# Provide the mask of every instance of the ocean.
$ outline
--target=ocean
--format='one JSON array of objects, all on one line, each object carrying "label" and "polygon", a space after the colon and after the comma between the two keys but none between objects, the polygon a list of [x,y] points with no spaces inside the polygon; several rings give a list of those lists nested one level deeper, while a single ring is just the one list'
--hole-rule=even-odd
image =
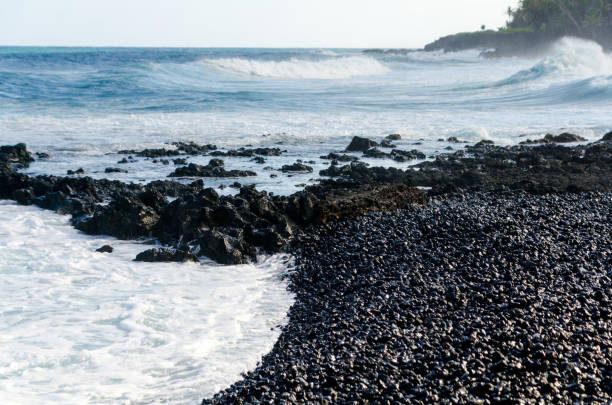
[{"label": "ocean", "polygon": [[[289,194],[315,182],[328,163],[318,156],[344,149],[354,135],[380,139],[393,132],[401,135],[398,148],[422,150],[428,158],[465,146],[447,141],[450,136],[472,143],[484,139],[500,144],[512,144],[549,133],[574,132],[592,141],[612,129],[612,57],[592,42],[565,37],[539,58],[483,59],[476,50],[456,53],[410,51],[372,52],[356,49],[24,48],[0,47],[0,145],[26,142],[30,151],[47,153],[51,157],[34,162],[24,173],[65,175],[67,170],[83,168],[87,176],[142,183],[165,178],[175,167],[143,159],[120,166],[128,173],[104,173],[105,167],[117,167],[118,150],[166,147],[174,140],[216,144],[219,148],[254,147],[279,147],[287,153],[267,158],[264,165],[239,157],[224,158],[228,169],[252,169],[259,175],[238,181],[278,194]],[[0,343],[0,402],[22,404],[35,402],[77,404],[195,403],[240,378],[240,373],[252,368],[273,345],[293,299],[281,274],[291,269],[291,258],[283,256],[262,257],[257,264],[224,267],[205,260],[198,264],[148,264],[131,262],[146,247],[139,243],[83,235],[70,226],[67,217],[2,200],[0,204]],[[315,173],[284,175],[277,169],[299,159],[310,163]],[[388,160],[362,159],[372,165],[406,167],[410,164]],[[204,179],[206,186],[218,187],[232,184],[237,179]],[[117,252],[107,256],[94,251],[103,244],[112,244]],[[209,157],[192,157],[189,162],[206,163]],[[236,191],[225,187],[220,193]]]}]

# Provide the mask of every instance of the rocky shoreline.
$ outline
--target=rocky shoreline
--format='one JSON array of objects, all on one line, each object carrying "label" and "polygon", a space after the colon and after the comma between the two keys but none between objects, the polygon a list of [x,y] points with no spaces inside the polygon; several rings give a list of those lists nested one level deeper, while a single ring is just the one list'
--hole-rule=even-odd
[{"label": "rocky shoreline", "polygon": [[[288,276],[297,299],[289,314],[290,319],[273,351],[242,381],[204,403],[283,402],[410,402],[528,402],[609,402],[612,396],[610,315],[612,252],[612,132],[595,143],[566,146],[558,143],[580,140],[567,134],[548,137],[522,145],[503,147],[484,141],[405,169],[370,167],[346,151],[380,159],[421,158],[418,151],[398,151],[392,143],[396,134],[380,142],[356,137],[346,149],[320,158],[332,161],[320,174],[328,178],[289,196],[277,196],[242,185],[235,196],[221,196],[198,179],[186,185],[175,181],[157,181],[142,185],[78,176],[27,176],[17,171],[34,160],[24,144],[0,147],[0,196],[72,216],[73,226],[87,233],[111,235],[123,239],[151,238],[167,246],[144,251],[135,259],[149,261],[186,261],[203,255],[226,265],[253,261],[259,252],[291,251],[296,256],[297,270]],[[176,143],[175,148],[121,152],[147,157],[202,155],[214,157],[207,166],[193,166],[184,174],[195,177],[226,176],[220,156],[260,157],[283,153],[275,149],[241,149],[222,153],[213,145]],[[298,161],[292,168],[308,167]],[[391,154],[376,147],[392,148]],[[112,246],[102,249],[112,255]]]},{"label": "rocky shoreline", "polygon": [[289,321],[272,351],[263,358],[260,366],[237,383],[202,404],[279,403],[414,403],[609,403],[612,398],[612,321],[610,307],[612,296],[612,193],[587,193],[538,196],[522,192],[459,194],[433,199],[427,206],[416,206],[390,213],[372,213],[355,220],[335,222],[308,231],[296,239],[293,250],[298,266],[288,277],[297,299],[289,314]]}]

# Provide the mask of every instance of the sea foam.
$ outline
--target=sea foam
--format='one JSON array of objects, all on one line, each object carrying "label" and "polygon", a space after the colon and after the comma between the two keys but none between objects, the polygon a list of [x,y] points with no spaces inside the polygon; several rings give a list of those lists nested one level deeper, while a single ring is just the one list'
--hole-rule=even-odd
[{"label": "sea foam", "polygon": [[548,55],[529,69],[523,70],[500,82],[499,85],[514,85],[538,80],[542,80],[547,83],[553,83],[565,80],[587,79],[595,77],[612,75],[612,55],[606,53],[600,45],[592,41],[570,37],[565,37],[556,42],[552,47]]},{"label": "sea foam", "polygon": [[271,61],[242,58],[229,58],[209,59],[201,60],[202,64],[227,72],[250,76],[287,79],[341,79],[362,76],[379,75],[387,73],[391,70],[374,58],[363,56],[351,56],[317,60],[311,60],[294,58],[278,61]]},{"label": "sea foam", "polygon": [[[24,207],[0,200],[0,330],[0,404],[54,403],[61,404],[142,404],[146,403],[195,404],[241,377],[240,373],[254,367],[261,356],[270,350],[279,334],[278,325],[283,322],[292,299],[279,275],[287,266],[288,258],[281,256],[272,257],[257,265],[229,266],[220,267],[212,264],[153,264],[132,262],[134,255],[146,247],[135,243],[82,235],[68,224],[68,218],[32,207]],[[96,247],[111,243],[116,251],[109,255],[95,252]]]}]

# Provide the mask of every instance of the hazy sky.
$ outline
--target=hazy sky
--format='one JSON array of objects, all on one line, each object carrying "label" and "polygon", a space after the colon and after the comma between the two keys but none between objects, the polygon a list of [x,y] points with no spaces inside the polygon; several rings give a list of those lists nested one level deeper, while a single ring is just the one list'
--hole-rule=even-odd
[{"label": "hazy sky", "polygon": [[291,47],[420,47],[442,35],[462,31],[476,30],[483,24],[492,28],[502,26],[506,19],[505,10],[510,6],[515,7],[519,0],[0,0],[0,45],[149,46],[198,46]]}]

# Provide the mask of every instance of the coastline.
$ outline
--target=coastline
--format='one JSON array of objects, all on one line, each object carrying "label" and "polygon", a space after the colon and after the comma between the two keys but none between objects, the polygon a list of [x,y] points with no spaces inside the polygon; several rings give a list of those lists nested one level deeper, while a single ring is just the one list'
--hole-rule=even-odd
[{"label": "coastline", "polygon": [[292,249],[298,267],[289,275],[291,288],[297,298],[289,313],[289,320],[273,350],[263,358],[261,365],[235,384],[201,404],[258,403],[474,403],[484,401],[499,403],[579,402],[606,403],[612,398],[612,382],[608,374],[612,344],[610,310],[610,273],[612,220],[612,194],[608,192],[537,196],[522,192],[458,194],[435,199],[431,204],[388,213],[372,213],[355,220],[334,223],[302,234]]},{"label": "coastline", "polygon": [[[14,171],[34,159],[23,144],[2,149],[1,197],[73,215],[73,223],[89,233],[114,233],[125,240],[153,235],[171,246],[153,259],[185,261],[197,241],[200,251],[234,263],[255,247],[271,252],[282,250],[288,240],[298,268],[288,276],[297,301],[289,313],[290,321],[271,353],[265,356],[261,365],[235,385],[203,403],[235,403],[268,400],[291,402],[309,401],[347,403],[358,399],[415,403],[447,400],[470,401],[486,398],[511,399],[519,395],[528,400],[609,401],[611,386],[603,371],[609,369],[610,334],[609,283],[612,170],[612,133],[593,143],[564,146],[554,142],[580,140],[565,134],[536,141],[543,144],[502,147],[485,140],[405,170],[365,166],[358,161],[340,165],[341,154],[321,174],[333,177],[288,197],[272,196],[249,187],[241,187],[237,196],[217,196],[196,180],[189,185],[160,181],[145,186],[83,177],[27,176]],[[405,155],[380,152],[372,140],[357,138],[352,144],[364,153],[385,159]],[[441,378],[450,389],[442,392],[434,387]],[[78,226],[97,217],[95,228]],[[197,148],[190,144],[192,153],[211,153]],[[163,198],[167,194],[177,197],[171,203]],[[544,301],[535,285],[547,293]],[[195,240],[182,236],[191,231]],[[583,318],[572,319],[572,311]],[[521,335],[508,335],[510,329]]]}]

